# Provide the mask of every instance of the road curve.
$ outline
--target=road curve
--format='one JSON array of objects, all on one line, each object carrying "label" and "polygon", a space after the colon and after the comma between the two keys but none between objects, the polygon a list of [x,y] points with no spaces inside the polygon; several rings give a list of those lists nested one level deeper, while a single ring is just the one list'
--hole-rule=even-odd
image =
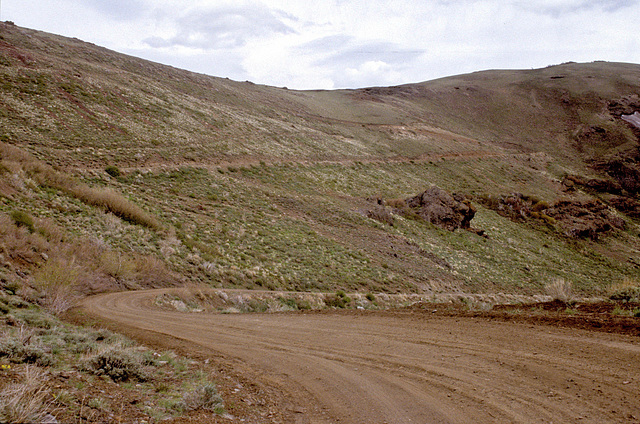
[{"label": "road curve", "polygon": [[551,327],[488,321],[483,319],[439,317],[423,313],[360,312],[340,313],[217,314],[168,311],[154,306],[155,296],[173,289],[161,289],[107,294],[88,298],[82,304],[83,310],[91,315],[146,331],[181,339],[219,356],[240,360],[252,369],[271,376],[282,383],[280,388],[302,412],[294,422],[324,423],[640,423],[640,338]]}]

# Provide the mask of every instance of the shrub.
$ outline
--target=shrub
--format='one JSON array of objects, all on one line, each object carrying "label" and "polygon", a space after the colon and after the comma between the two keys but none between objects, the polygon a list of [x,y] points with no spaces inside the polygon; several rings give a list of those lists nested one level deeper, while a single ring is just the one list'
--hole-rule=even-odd
[{"label": "shrub", "polygon": [[111,176],[115,178],[120,177],[122,174],[118,167],[113,165],[112,165],[105,167],[105,172]]},{"label": "shrub", "polygon": [[640,302],[640,283],[630,280],[624,280],[623,282],[615,284],[609,287],[608,291],[608,295],[609,299],[616,301],[621,301],[628,302],[632,301],[636,302]]},{"label": "shrub", "polygon": [[224,406],[222,399],[218,393],[215,384],[207,383],[190,392],[186,393],[183,397],[180,408],[186,411],[191,411],[200,409],[222,413]]},{"label": "shrub", "polygon": [[372,293],[367,293],[366,295],[366,299],[371,302],[374,302],[375,300],[375,295]]},{"label": "shrub", "polygon": [[290,298],[281,298],[283,297],[279,298],[280,303],[286,308],[292,310],[298,310],[299,308],[296,299]]},{"label": "shrub", "polygon": [[147,381],[147,376],[142,364],[143,360],[142,356],[130,350],[126,350],[117,347],[113,347],[97,354],[85,361],[83,369],[98,375],[104,375],[109,376],[114,382],[127,381],[131,379],[139,381]]},{"label": "shrub", "polygon": [[538,201],[533,205],[532,210],[532,211],[536,212],[540,212],[550,207],[547,201]]},{"label": "shrub", "polygon": [[386,201],[386,205],[392,208],[402,210],[408,207],[405,200],[401,199],[390,199]]},{"label": "shrub", "polygon": [[13,295],[17,294],[18,290],[20,289],[20,285],[18,282],[14,281],[8,281],[4,286],[4,290],[8,293]]},{"label": "shrub", "polygon": [[22,211],[11,211],[10,215],[15,225],[19,227],[24,227],[28,229],[30,233],[33,233],[35,229],[34,226],[34,221],[32,217],[28,214]]},{"label": "shrub", "polygon": [[[55,318],[48,314],[44,313],[38,308],[29,308],[27,309],[19,310],[14,312],[15,317],[20,321],[28,325],[28,326],[35,327],[39,329],[49,329],[53,328],[58,325],[58,323]],[[21,331],[25,331],[21,326]]]},{"label": "shrub", "polygon": [[99,258],[100,268],[108,275],[117,279],[129,279],[134,277],[136,269],[136,265],[133,260],[118,252],[112,251],[105,251]]},{"label": "shrub", "polygon": [[344,291],[340,290],[334,295],[327,295],[324,300],[326,305],[329,307],[341,308],[345,308],[353,300],[349,297],[348,297]]},{"label": "shrub", "polygon": [[42,266],[34,272],[33,286],[44,294],[43,305],[53,312],[58,313],[65,311],[72,306],[74,299],[74,288],[78,284],[79,268],[74,264],[73,260],[69,260],[60,258],[54,258],[49,260]]},{"label": "shrub", "polygon": [[387,225],[392,226],[394,225],[394,219],[390,212],[383,206],[377,206],[372,209],[366,210],[366,216],[371,219],[373,219]]},{"label": "shrub", "polygon": [[559,278],[552,282],[545,285],[545,292],[555,300],[561,301],[565,303],[569,303],[573,298],[573,290],[572,283],[563,279]]},{"label": "shrub", "polygon": [[48,366],[52,364],[53,360],[50,354],[46,353],[41,346],[27,345],[22,345],[14,339],[6,340],[0,343],[0,357],[5,357],[14,363],[18,363],[34,364],[42,366]]},{"label": "shrub", "polygon": [[312,309],[312,305],[311,304],[308,300],[302,299],[296,299],[295,301],[298,309],[301,310],[308,310]]}]

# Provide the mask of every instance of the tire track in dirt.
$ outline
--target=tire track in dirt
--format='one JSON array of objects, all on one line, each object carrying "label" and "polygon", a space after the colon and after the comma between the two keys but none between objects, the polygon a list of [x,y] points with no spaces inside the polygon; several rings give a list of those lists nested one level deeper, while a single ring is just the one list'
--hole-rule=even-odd
[{"label": "tire track in dirt", "polygon": [[291,422],[310,423],[526,423],[532,422],[595,423],[640,423],[640,340],[635,337],[468,318],[437,317],[422,313],[386,312],[239,314],[181,313],[154,307],[153,300],[175,288],[101,295],[84,300],[83,309],[92,315],[141,330],[178,338],[210,351],[211,355],[240,360],[257,373],[266,374],[302,413],[292,415]]}]

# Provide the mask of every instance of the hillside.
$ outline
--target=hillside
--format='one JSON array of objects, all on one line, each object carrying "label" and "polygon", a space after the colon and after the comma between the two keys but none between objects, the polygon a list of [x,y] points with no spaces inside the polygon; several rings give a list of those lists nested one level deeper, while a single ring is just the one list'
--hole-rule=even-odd
[{"label": "hillside", "polygon": [[[487,71],[395,87],[329,91],[297,91],[205,76],[119,54],[88,43],[0,23],[0,275],[5,285],[14,284],[35,298],[64,310],[73,294],[201,282],[217,287],[279,290],[437,293],[444,292],[498,292],[536,294],[556,278],[570,281],[584,295],[604,294],[610,284],[640,279],[639,130],[620,116],[640,110],[640,65],[615,63],[566,64],[527,71]],[[475,211],[470,230],[448,231],[424,220],[404,202],[433,186],[462,195]]]}]

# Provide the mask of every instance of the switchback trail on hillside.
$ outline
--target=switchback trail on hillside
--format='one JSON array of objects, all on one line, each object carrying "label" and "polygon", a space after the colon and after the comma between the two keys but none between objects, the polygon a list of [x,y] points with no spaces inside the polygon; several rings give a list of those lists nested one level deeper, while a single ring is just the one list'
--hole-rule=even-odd
[{"label": "switchback trail on hillside", "polygon": [[146,340],[163,340],[164,345],[179,344],[214,358],[228,358],[243,364],[243,369],[257,376],[268,376],[270,384],[290,402],[285,420],[294,423],[572,423],[639,423],[640,416],[640,340],[636,337],[522,323],[494,322],[485,319],[440,316],[412,311],[357,311],[255,314],[220,314],[168,311],[155,306],[155,298],[178,288],[100,294],[82,302],[84,313],[106,321]]}]

